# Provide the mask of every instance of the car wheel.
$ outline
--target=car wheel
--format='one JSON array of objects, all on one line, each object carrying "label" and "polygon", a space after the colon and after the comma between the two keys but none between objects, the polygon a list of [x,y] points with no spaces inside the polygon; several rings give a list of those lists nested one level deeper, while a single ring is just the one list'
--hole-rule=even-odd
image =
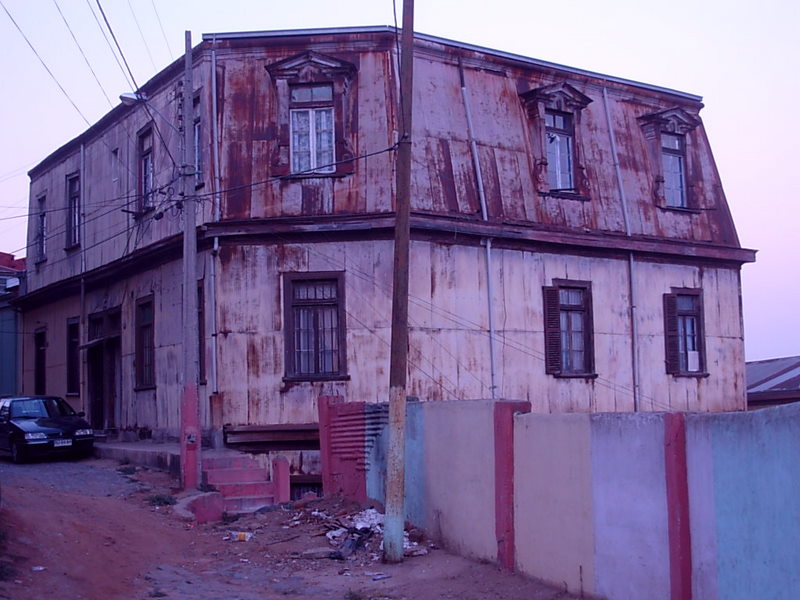
[{"label": "car wheel", "polygon": [[21,445],[17,442],[12,442],[11,447],[11,453],[12,461],[17,464],[23,463],[25,460],[24,454]]}]

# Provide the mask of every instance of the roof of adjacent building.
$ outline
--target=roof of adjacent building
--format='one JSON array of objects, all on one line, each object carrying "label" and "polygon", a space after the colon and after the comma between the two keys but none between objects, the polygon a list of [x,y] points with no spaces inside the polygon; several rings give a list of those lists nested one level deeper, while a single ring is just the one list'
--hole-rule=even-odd
[{"label": "roof of adjacent building", "polygon": [[800,356],[786,357],[746,362],[746,376],[748,397],[764,400],[772,399],[779,400],[800,399]]}]

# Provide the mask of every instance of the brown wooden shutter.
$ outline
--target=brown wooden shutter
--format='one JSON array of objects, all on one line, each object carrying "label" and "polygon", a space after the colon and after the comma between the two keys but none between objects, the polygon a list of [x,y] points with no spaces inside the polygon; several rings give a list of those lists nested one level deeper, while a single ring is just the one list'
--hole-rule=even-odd
[{"label": "brown wooden shutter", "polygon": [[549,374],[556,374],[560,373],[562,369],[561,358],[561,338],[560,323],[559,300],[559,287],[543,287],[543,300],[545,347],[545,371]]},{"label": "brown wooden shutter", "polygon": [[665,351],[665,358],[666,372],[670,374],[678,374],[680,370],[679,343],[677,305],[677,294],[664,294],[663,298],[664,310]]},{"label": "brown wooden shutter", "polygon": [[588,373],[594,373],[594,367],[593,320],[593,308],[591,286],[584,287],[585,338],[584,342],[585,346],[585,371]]}]

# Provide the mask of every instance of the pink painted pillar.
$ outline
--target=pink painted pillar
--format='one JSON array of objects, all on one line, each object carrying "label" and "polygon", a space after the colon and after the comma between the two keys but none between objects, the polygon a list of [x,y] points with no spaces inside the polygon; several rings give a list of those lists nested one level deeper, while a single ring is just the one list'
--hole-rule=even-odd
[{"label": "pink painted pillar", "polygon": [[692,600],[692,565],[686,445],[685,419],[683,413],[671,413],[665,415],[665,427],[664,444],[669,547],[671,600]]},{"label": "pink painted pillar", "polygon": [[276,456],[272,462],[272,478],[274,489],[274,499],[275,503],[284,503],[289,502],[291,497],[290,488],[290,468],[288,460],[283,456]]},{"label": "pink painted pillar", "polygon": [[513,417],[515,413],[523,413],[530,412],[532,405],[528,402],[501,402],[494,404],[495,480],[495,525],[497,544],[497,559],[500,566],[513,572],[515,566],[514,494],[514,428]]}]

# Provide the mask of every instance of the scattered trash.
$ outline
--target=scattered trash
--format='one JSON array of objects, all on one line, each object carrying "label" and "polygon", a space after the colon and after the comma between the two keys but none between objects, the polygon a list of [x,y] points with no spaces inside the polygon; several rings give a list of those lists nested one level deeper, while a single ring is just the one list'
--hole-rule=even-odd
[{"label": "scattered trash", "polygon": [[393,577],[389,574],[383,573],[379,573],[371,577],[373,581],[377,581],[387,579]]},{"label": "scattered trash", "polygon": [[317,548],[312,548],[304,551],[301,555],[302,558],[311,559],[316,559],[331,558],[332,551],[327,547],[319,547]]},{"label": "scattered trash", "polygon": [[255,533],[254,532],[232,531],[227,539],[238,542],[243,542],[250,541],[254,537]]},{"label": "scattered trash", "polygon": [[46,567],[44,566],[34,566],[30,569],[34,572],[40,572],[46,570]]}]

